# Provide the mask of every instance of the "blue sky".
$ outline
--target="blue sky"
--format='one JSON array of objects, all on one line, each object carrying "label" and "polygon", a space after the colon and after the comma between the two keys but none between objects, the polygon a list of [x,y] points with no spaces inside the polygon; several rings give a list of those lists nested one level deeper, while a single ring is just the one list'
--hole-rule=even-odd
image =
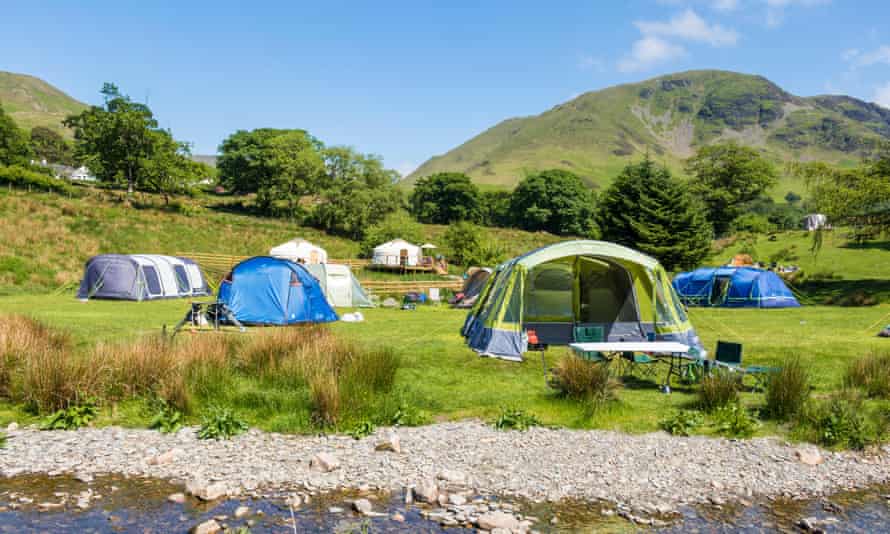
[{"label": "blue sky", "polygon": [[194,143],[195,153],[213,153],[222,139],[237,129],[262,127],[305,128],[328,144],[343,144],[383,156],[387,165],[405,172],[508,117],[539,113],[582,92],[687,69],[714,68],[761,74],[798,95],[843,93],[890,106],[890,3],[885,0],[653,0],[561,2],[520,1],[294,2],[109,2],[94,0],[55,2],[36,0],[7,3],[0,19],[0,69],[36,75],[85,102],[98,103],[101,83],[112,80],[134,99],[149,102],[163,126],[171,129],[177,138]]}]

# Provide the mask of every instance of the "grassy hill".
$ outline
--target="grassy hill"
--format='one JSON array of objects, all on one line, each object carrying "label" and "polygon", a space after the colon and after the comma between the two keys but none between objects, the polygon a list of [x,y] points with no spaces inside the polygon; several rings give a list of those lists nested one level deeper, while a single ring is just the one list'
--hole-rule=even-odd
[{"label": "grassy hill", "polygon": [[46,126],[67,135],[67,131],[60,122],[67,116],[84,110],[87,106],[71,97],[60,90],[44,81],[32,76],[0,71],[0,102],[6,112],[10,114],[19,126],[28,129],[38,126]]},{"label": "grassy hill", "polygon": [[[458,171],[468,173],[477,183],[511,187],[528,171],[550,168],[561,168],[573,171],[594,187],[606,185],[625,164],[641,157],[646,151],[675,170],[682,170],[682,160],[694,154],[696,147],[722,140],[734,140],[757,148],[776,162],[819,159],[845,165],[852,164],[873,150],[876,144],[890,139],[890,110],[846,96],[821,96],[805,98],[792,95],[763,77],[722,71],[705,70],[684,72],[586,93],[536,116],[507,119],[443,155],[431,158],[407,178],[408,182],[435,172]],[[777,189],[777,196],[791,188],[802,191],[800,184],[785,181]]]},{"label": "grassy hill", "polygon": [[[358,257],[359,243],[285,221],[230,213],[213,208],[220,201],[214,197],[197,199],[183,207],[165,208],[160,199],[147,195],[139,195],[134,207],[123,204],[119,192],[96,191],[83,198],[70,199],[60,195],[31,193],[1,188],[0,193],[0,293],[43,292],[76,283],[80,280],[84,262],[91,256],[102,253],[150,253],[169,254],[195,252],[237,255],[263,255],[273,246],[295,237],[303,237],[324,246],[332,258]],[[553,235],[509,229],[488,229],[489,237],[501,244],[506,253],[513,255],[560,239]],[[441,245],[446,227],[441,225],[423,225],[423,240]]]}]

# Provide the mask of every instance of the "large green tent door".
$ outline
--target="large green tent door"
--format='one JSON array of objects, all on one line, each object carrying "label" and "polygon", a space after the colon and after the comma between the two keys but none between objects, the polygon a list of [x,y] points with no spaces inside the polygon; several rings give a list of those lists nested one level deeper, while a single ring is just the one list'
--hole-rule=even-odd
[{"label": "large green tent door", "polygon": [[623,267],[615,263],[596,258],[581,256],[578,260],[579,303],[578,322],[583,324],[592,323],[640,323],[640,318],[630,273]]}]

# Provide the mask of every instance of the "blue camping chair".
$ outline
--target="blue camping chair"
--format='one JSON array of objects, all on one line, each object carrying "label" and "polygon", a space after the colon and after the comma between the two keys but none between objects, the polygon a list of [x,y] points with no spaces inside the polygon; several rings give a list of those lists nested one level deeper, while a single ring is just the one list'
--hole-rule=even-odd
[{"label": "blue camping chair", "polygon": [[752,376],[755,382],[755,389],[763,390],[767,386],[772,375],[780,370],[780,368],[764,366],[754,366],[742,367],[742,358],[743,348],[743,344],[723,341],[718,341],[716,346],[714,363],[718,368],[720,366],[741,372],[745,376]]}]

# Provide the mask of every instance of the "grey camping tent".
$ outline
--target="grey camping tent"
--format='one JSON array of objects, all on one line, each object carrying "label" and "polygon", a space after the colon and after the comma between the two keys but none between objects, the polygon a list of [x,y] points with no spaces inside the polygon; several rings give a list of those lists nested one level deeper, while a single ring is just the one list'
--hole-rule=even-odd
[{"label": "grey camping tent", "polygon": [[372,307],[373,305],[364,289],[352,273],[348,265],[338,264],[317,263],[304,265],[311,274],[318,280],[329,303],[332,307]]},{"label": "grey camping tent", "polygon": [[211,294],[208,285],[198,266],[192,259],[158,255],[129,255],[105,254],[92,257],[86,262],[84,275],[76,298],[85,299],[93,298],[140,301],[167,298],[177,298],[193,296],[205,296]]},{"label": "grey camping tent", "polygon": [[471,274],[466,280],[460,294],[462,296],[453,303],[453,307],[458,308],[471,308],[479,297],[488,279],[491,274],[492,270],[488,268],[480,268]]}]

